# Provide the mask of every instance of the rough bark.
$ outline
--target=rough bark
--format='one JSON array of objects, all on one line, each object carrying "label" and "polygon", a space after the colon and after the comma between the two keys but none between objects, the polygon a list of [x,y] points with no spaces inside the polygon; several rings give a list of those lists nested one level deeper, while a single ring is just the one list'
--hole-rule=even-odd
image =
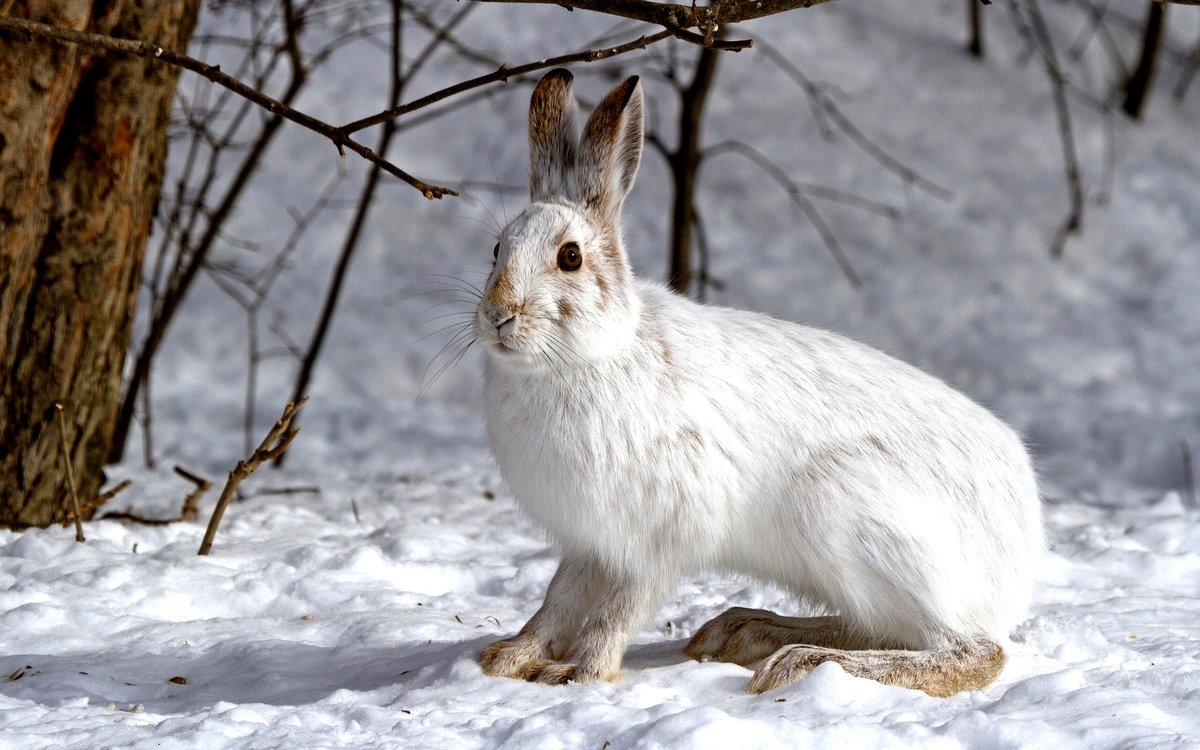
[{"label": "rough bark", "polygon": [[[152,61],[92,54],[77,48],[0,32],[0,526],[45,525],[66,517],[69,503],[53,405],[64,403],[69,450],[82,502],[98,493],[119,399],[122,368],[129,343],[142,258],[162,180],[167,129],[178,70]],[[193,30],[201,0],[16,0],[7,11],[13,16],[123,37],[152,41],[174,48],[184,48]]]}]

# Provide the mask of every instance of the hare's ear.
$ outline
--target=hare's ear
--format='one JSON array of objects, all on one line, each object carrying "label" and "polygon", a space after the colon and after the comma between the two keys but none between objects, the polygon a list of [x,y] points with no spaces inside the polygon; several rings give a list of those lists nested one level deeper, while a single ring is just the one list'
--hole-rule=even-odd
[{"label": "hare's ear", "polygon": [[622,203],[632,187],[639,165],[643,147],[643,96],[638,77],[633,76],[611,90],[597,106],[585,125],[580,148],[578,174],[580,197],[584,204],[605,218],[615,220],[619,215]]},{"label": "hare's ear", "polygon": [[572,197],[577,148],[576,114],[577,106],[572,90],[573,75],[565,69],[555,69],[546,74],[538,83],[530,99],[529,130],[531,165],[530,190],[532,201],[542,201],[556,197]]}]

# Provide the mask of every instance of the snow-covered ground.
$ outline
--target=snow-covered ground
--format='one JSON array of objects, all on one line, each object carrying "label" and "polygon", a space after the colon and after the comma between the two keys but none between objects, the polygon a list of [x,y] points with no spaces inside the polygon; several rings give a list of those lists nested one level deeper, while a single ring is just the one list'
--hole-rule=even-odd
[{"label": "snow-covered ground", "polygon": [[[66,529],[0,532],[0,747],[795,747],[799,746],[1194,747],[1200,743],[1200,513],[1186,504],[1181,440],[1200,450],[1200,118],[1200,90],[1179,104],[1166,95],[1179,68],[1167,60],[1144,123],[1109,120],[1073,99],[1089,202],[1083,235],[1069,240],[1063,261],[1048,258],[1049,241],[1067,209],[1057,130],[1045,73],[1024,58],[1003,5],[986,9],[992,49],[982,63],[961,55],[962,2],[844,0],[748,26],[784,52],[882,147],[954,193],[946,201],[905,185],[840,136],[824,139],[801,90],[755,51],[723,57],[705,141],[740,138],[769,154],[794,178],[854,192],[898,208],[895,221],[827,201],[818,204],[865,282],[860,292],[846,285],[810,224],[759,170],[733,156],[717,157],[703,172],[701,204],[720,288],[709,299],[845,332],[934,372],[1003,415],[1026,435],[1042,467],[1050,542],[1030,619],[1014,633],[1009,662],[997,684],[946,700],[856,679],[827,664],[797,684],[756,697],[744,694],[747,668],[686,660],[679,648],[703,621],[732,605],[794,610],[778,590],[714,573],[684,581],[638,637],[619,683],[549,687],[483,676],[474,658],[482,645],[515,631],[536,608],[557,560],[540,533],[521,517],[487,455],[480,412],[479,363],[471,355],[422,390],[423,373],[446,341],[437,321],[436,273],[473,278],[489,264],[494,222],[515,214],[524,198],[481,191],[429,204],[405,186],[385,186],[284,472],[262,471],[246,482],[247,499],[230,507],[211,557],[195,556],[203,530],[196,522],[154,527],[93,521],[81,546]],[[132,458],[109,473],[135,482],[114,504],[146,515],[171,516],[190,487],[168,471],[173,463],[218,479],[239,457],[245,343],[241,311],[205,281],[172,334],[154,380],[156,470]],[[526,87],[512,85],[468,112],[403,135],[392,159],[429,179],[524,182]],[[304,208],[335,169],[331,148],[305,133],[287,130],[229,234],[275,248],[291,228],[286,207]],[[578,11],[480,8],[461,31],[509,63],[577,47],[610,25]],[[344,225],[338,214],[311,229],[264,316],[305,341]],[[363,44],[332,64],[301,106],[337,121],[373,112],[385,96],[382,53]],[[669,193],[662,163],[649,152],[626,216],[631,253],[641,273],[660,276]],[[256,416],[260,432],[275,418],[290,384],[291,361],[265,361]],[[1072,74],[1083,89],[1102,93],[1108,71],[1092,45]],[[480,69],[447,62],[412,84],[413,96]],[[664,82],[646,81],[652,123],[667,123],[675,106]],[[1067,4],[1042,0],[1053,27],[1072,31],[1081,19]],[[1174,32],[1187,39],[1200,9],[1171,7]],[[578,88],[592,102],[609,84],[580,67]],[[344,195],[353,196],[362,166],[347,161]],[[1110,137],[1115,169],[1110,189],[1103,173]],[[1140,18],[1142,3],[1123,0],[1112,7]],[[272,495],[283,486],[318,491]]]}]

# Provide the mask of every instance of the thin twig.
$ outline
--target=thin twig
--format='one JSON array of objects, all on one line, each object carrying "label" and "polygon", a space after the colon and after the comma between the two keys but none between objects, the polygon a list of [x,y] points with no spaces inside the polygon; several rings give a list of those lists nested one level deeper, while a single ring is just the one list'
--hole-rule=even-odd
[{"label": "thin twig", "polygon": [[320,486],[306,485],[304,486],[292,486],[265,488],[258,490],[254,496],[279,496],[301,494],[320,494]]},{"label": "thin twig", "polygon": [[[369,171],[360,193],[355,214],[350,224],[334,267],[314,332],[300,363],[291,401],[299,400],[307,389],[338,304],[347,273],[372,206],[375,193],[379,184],[380,170],[376,167]],[[400,103],[406,82],[414,72],[448,36],[450,30],[461,21],[474,6],[465,6],[419,55],[406,76],[403,67],[403,4],[398,0],[393,0],[389,59],[390,81],[387,108],[393,108]],[[379,154],[386,154],[398,129],[397,120],[391,119],[384,122],[377,146]],[[274,463],[275,468],[281,468],[285,455],[281,453]]]},{"label": "thin twig", "polygon": [[742,156],[758,166],[782,188],[796,205],[808,218],[820,235],[824,243],[844,276],[854,289],[860,289],[863,285],[862,280],[837,239],[834,233],[800,185],[791,180],[780,167],[760,152],[746,144],[735,141],[727,141],[715,145],[706,150],[706,155],[715,155],[722,152],[728,152]]},{"label": "thin twig", "polygon": [[341,131],[347,135],[384,122],[466,91],[491,83],[502,81],[534,71],[560,66],[575,62],[594,62],[644,48],[673,36],[670,32],[665,31],[647,36],[641,36],[629,42],[608,48],[588,50],[559,56],[512,67],[502,66],[491,73],[479,76],[439,90],[412,101],[342,126]]},{"label": "thin twig", "polygon": [[177,522],[182,519],[175,518],[163,519],[151,518],[135,514],[130,510],[124,511],[115,511],[106,513],[102,516],[102,520],[118,520],[151,526],[165,526]]},{"label": "thin twig", "polygon": [[851,141],[883,167],[897,174],[906,182],[942,200],[950,200],[953,195],[951,191],[926,178],[914,169],[904,164],[872,140],[849,119],[829,96],[794,63],[773,46],[758,38],[762,53],[805,90],[806,94],[812,99],[814,107],[824,112]]},{"label": "thin twig", "polygon": [[225,510],[233,498],[240,483],[249,476],[265,461],[271,461],[288,449],[300,429],[291,427],[292,421],[307,401],[307,397],[297,402],[287,404],[281,417],[270,430],[260,445],[246,461],[239,461],[229,475],[228,480],[214,509],[197,555],[206,555],[210,553],[215,536]]},{"label": "thin twig", "polygon": [[118,494],[132,485],[132,480],[125,479],[110,489],[98,495],[96,499],[89,504],[98,507],[109,501]]},{"label": "thin twig", "polygon": [[195,488],[184,499],[181,511],[180,520],[197,520],[199,516],[198,504],[200,499],[212,486],[212,482],[189,471],[180,466],[176,465],[173,469],[177,475],[194,484]]},{"label": "thin twig", "polygon": [[[1067,98],[1067,84],[1056,56],[1052,38],[1037,0],[1023,0],[1030,16],[1027,23],[1030,37],[1041,56],[1046,73],[1051,85],[1059,127],[1070,206],[1068,214],[1056,232],[1050,247],[1051,257],[1062,258],[1068,236],[1077,233],[1082,226],[1084,210],[1084,201],[1081,172]],[[1025,22],[1018,10],[1015,14],[1019,21]]]},{"label": "thin twig", "polygon": [[62,403],[55,403],[60,431],[62,455],[67,477],[69,493],[72,503],[76,533],[75,538],[77,542],[86,542],[80,518],[80,507],[78,499],[75,480],[67,436],[67,431],[64,414],[64,408]]},{"label": "thin twig", "polygon": [[[477,0],[481,2],[537,4],[553,4],[572,10],[576,8],[643,21],[661,26],[679,38],[704,46],[739,49],[749,45],[745,42],[727,42],[721,45],[712,35],[720,26],[754,19],[796,9],[807,8],[822,4],[831,0],[713,0],[706,6],[698,6],[694,0],[690,4],[663,2],[648,0]],[[693,27],[700,29],[703,34],[694,34],[686,30]],[[1200,2],[1200,0],[1182,0],[1186,2]]]},{"label": "thin twig", "polygon": [[67,518],[63,519],[63,525],[70,523],[80,516],[87,515],[94,512],[118,494],[128,488],[132,483],[130,479],[125,479],[110,489],[96,496],[95,498],[81,506],[79,516],[73,513],[69,513]]}]

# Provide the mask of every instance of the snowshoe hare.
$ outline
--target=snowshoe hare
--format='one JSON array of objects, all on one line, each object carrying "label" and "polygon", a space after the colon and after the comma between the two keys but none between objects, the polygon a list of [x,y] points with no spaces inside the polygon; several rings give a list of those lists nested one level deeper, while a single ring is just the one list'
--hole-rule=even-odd
[{"label": "snowshoe hare", "polygon": [[643,93],[636,76],[617,86],[599,103],[578,136],[571,73],[555,69],[537,84],[530,105],[531,204],[503,230],[476,315],[476,336],[485,346],[486,429],[500,471],[524,511],[546,529],[564,555],[540,609],[516,636],[483,649],[484,672],[551,684],[617,679],[629,640],[683,575],[705,569],[723,569],[778,584],[829,615],[802,619],[736,607],[702,626],[685,648],[689,656],[758,665],[748,686],[755,693],[793,682],[824,661],[835,661],[850,674],[943,696],[990,684],[1006,662],[1001,644],[1026,612],[1043,541],[1039,499],[1030,459],[1017,435],[989,412],[929,375],[855,341],[750,312],[700,305],[633,276],[622,243],[621,208],[634,180],[643,148]]}]

